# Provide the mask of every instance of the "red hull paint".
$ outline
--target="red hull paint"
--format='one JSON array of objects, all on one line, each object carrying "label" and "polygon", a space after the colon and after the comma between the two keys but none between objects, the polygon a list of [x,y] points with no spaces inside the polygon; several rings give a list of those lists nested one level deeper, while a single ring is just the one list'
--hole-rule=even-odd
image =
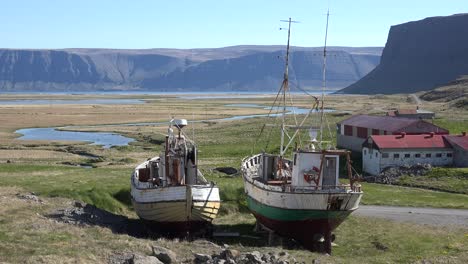
[{"label": "red hull paint", "polygon": [[329,236],[333,230],[337,228],[346,218],[315,219],[296,221],[281,221],[268,218],[254,212],[252,212],[256,218],[261,224],[270,229],[273,230],[278,234],[285,237],[291,238],[299,242],[307,249],[313,251],[320,251],[317,239],[321,237]]}]

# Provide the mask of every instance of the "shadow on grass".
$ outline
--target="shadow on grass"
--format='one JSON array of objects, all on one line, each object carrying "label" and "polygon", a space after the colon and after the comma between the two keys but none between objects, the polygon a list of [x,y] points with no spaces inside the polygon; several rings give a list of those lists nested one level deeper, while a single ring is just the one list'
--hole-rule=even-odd
[{"label": "shadow on grass", "polygon": [[[202,238],[220,244],[232,243],[253,246],[264,246],[266,239],[265,234],[259,233],[254,233],[254,224],[249,224],[217,225],[205,224],[207,225],[194,226],[194,230],[188,232],[183,228],[183,232],[170,228],[165,231],[164,226],[158,225],[163,228],[158,228],[156,223],[143,220],[130,218],[101,209],[93,205],[75,201],[71,207],[63,209],[59,209],[45,216],[60,222],[83,227],[89,227],[96,226],[108,228],[115,234],[125,234],[137,238],[151,239],[164,238],[183,238],[191,240]],[[217,237],[211,236],[213,231],[222,235]],[[234,236],[228,234],[235,234]]]}]

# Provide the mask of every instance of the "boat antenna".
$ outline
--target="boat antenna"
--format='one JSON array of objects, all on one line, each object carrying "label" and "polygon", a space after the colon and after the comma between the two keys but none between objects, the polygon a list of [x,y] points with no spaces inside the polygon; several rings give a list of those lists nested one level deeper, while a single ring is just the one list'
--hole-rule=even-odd
[{"label": "boat antenna", "polygon": [[327,46],[328,29],[329,21],[329,9],[327,9],[326,29],[324,42],[323,55],[322,77],[322,86],[321,103],[320,112],[321,110],[320,117],[320,146],[322,149],[323,135],[323,129],[324,109],[324,94],[326,87],[326,66]]},{"label": "boat antenna", "polygon": [[[288,72],[289,65],[290,45],[290,41],[291,23],[298,23],[298,21],[292,21],[290,17],[288,20],[281,20],[281,22],[287,22],[288,24],[288,36],[286,52],[285,66],[285,70],[284,75],[282,86],[282,92],[283,99],[282,97],[283,104],[281,132],[281,139],[280,156],[283,156],[285,151],[284,146],[285,121],[286,111],[286,93],[289,89],[288,84],[289,79]],[[280,28],[281,31],[285,28]]]}]

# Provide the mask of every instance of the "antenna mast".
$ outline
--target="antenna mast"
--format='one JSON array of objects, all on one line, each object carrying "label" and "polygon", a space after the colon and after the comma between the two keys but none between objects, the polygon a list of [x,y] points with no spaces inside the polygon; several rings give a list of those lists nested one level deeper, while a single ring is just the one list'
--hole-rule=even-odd
[{"label": "antenna mast", "polygon": [[324,109],[324,94],[326,86],[326,65],[327,45],[328,28],[329,20],[329,9],[327,9],[326,29],[324,42],[323,57],[322,79],[322,85],[321,104],[320,129],[320,148],[322,148],[323,136],[323,129]]},{"label": "antenna mast", "polygon": [[[280,156],[283,156],[285,151],[284,146],[285,121],[286,111],[286,93],[289,89],[288,84],[288,80],[289,78],[288,73],[289,63],[290,45],[290,41],[291,23],[297,23],[297,21],[292,21],[290,17],[288,20],[280,20],[283,22],[287,22],[288,24],[288,36],[286,53],[284,77],[282,85],[283,95],[283,107],[282,116],[281,135],[281,139]],[[280,30],[282,29],[284,28],[280,28]]]}]

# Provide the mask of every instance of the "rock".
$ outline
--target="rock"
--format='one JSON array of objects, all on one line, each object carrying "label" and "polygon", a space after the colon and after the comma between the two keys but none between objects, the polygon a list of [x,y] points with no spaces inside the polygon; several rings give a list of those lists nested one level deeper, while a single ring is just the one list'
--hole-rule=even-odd
[{"label": "rock", "polygon": [[240,252],[238,250],[232,249],[225,249],[220,253],[220,257],[225,260],[229,259],[233,259],[233,260],[237,259],[240,255]]},{"label": "rock", "polygon": [[377,249],[383,251],[387,251],[388,249],[389,248],[380,242],[378,241],[373,241],[372,243],[375,247]]},{"label": "rock", "polygon": [[74,201],[73,204],[74,207],[80,208],[84,208],[86,205],[86,203],[79,201]]},{"label": "rock", "polygon": [[320,264],[320,260],[318,259],[313,259],[312,262],[312,264]]},{"label": "rock", "polygon": [[136,264],[163,264],[157,257],[153,256],[145,256],[137,254],[134,254],[131,263]]},{"label": "rock", "polygon": [[12,163],[11,160],[8,159],[6,162],[7,163]]},{"label": "rock", "polygon": [[196,263],[203,264],[201,263],[206,263],[212,260],[212,257],[210,255],[194,253],[195,261],[194,259],[195,263]]},{"label": "rock", "polygon": [[223,248],[219,245],[210,241],[199,239],[201,240],[198,240],[192,241],[198,245],[200,245],[212,247],[219,249],[221,249]]},{"label": "rock", "polygon": [[285,256],[286,257],[290,255],[286,252],[282,251],[281,252],[280,251],[278,255],[281,256]]},{"label": "rock", "polygon": [[162,262],[162,263],[167,264],[177,263],[177,254],[172,251],[163,247],[153,245],[152,248],[153,256],[154,256]]},{"label": "rock", "polygon": [[264,261],[262,259],[262,255],[261,253],[257,251],[254,251],[250,253],[246,253],[245,256],[248,262],[246,263],[259,264],[264,263]]},{"label": "rock", "polygon": [[37,202],[42,203],[44,202],[33,193],[27,194],[22,194],[18,193],[17,192],[16,197],[23,200],[27,200]]},{"label": "rock", "polygon": [[131,253],[117,253],[119,254],[114,254],[109,257],[108,262],[110,264],[129,264],[133,263],[133,254]]}]

